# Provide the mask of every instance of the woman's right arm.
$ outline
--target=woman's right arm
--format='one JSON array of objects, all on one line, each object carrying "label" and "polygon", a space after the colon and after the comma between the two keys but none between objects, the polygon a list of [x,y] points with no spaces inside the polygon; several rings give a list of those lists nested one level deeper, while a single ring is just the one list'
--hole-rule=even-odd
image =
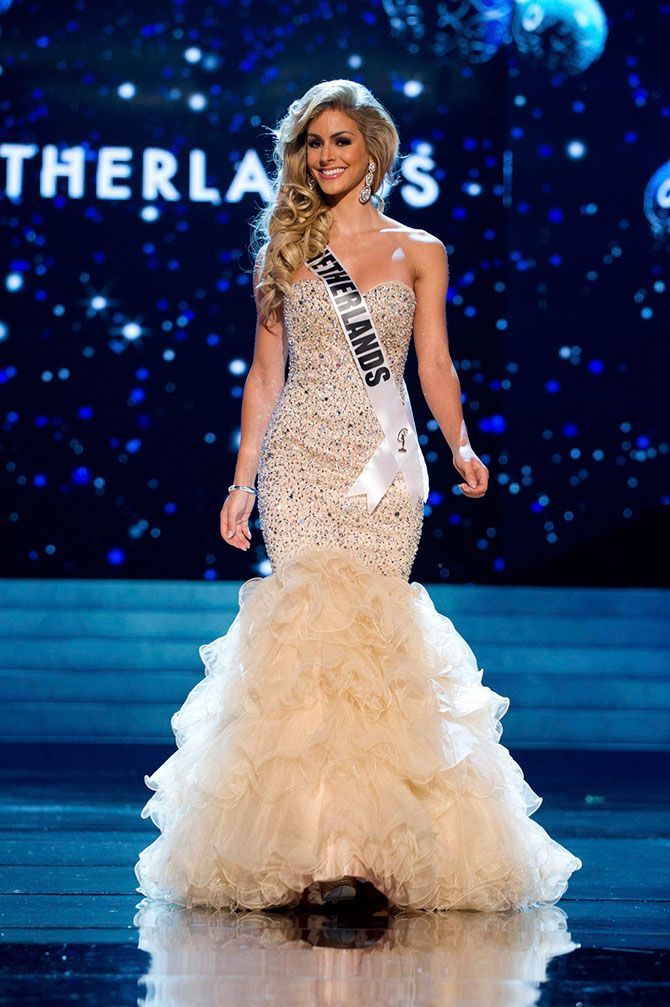
[{"label": "woman's right arm", "polygon": [[[260,451],[268,423],[284,386],[288,344],[283,323],[279,321],[269,326],[260,321],[260,295],[257,288],[265,247],[258,256],[254,270],[254,292],[257,314],[253,360],[245,381],[241,409],[241,422],[240,443],[232,483],[254,486],[260,459]],[[251,535],[248,529],[248,520],[255,498],[245,490],[236,490],[229,494],[221,512],[221,534],[225,541],[239,548],[248,549]]]}]

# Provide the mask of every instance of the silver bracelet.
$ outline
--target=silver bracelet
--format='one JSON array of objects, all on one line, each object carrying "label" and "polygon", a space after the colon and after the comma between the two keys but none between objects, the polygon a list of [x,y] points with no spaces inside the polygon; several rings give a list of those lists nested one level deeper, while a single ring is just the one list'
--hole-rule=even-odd
[{"label": "silver bracelet", "polygon": [[253,487],[240,484],[231,484],[228,488],[228,492],[241,489],[253,494],[254,496],[258,495],[256,489]]}]

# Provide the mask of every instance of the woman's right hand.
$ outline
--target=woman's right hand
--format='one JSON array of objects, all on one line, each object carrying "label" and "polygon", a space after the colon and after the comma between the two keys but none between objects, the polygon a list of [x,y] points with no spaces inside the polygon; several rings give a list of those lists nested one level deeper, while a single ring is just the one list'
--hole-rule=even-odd
[{"label": "woman's right hand", "polygon": [[225,542],[244,551],[248,550],[250,546],[251,534],[249,529],[248,520],[254,505],[255,496],[247,491],[237,489],[230,492],[224,503],[220,513],[220,527],[221,535]]}]

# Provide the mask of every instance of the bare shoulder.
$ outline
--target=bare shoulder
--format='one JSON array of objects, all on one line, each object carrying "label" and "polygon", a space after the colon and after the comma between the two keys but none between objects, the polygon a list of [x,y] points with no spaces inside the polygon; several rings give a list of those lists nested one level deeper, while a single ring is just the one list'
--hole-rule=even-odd
[{"label": "bare shoulder", "polygon": [[416,283],[428,278],[439,278],[439,279],[446,282],[448,278],[448,258],[445,245],[438,237],[423,229],[416,229],[407,237],[408,245],[407,254],[412,266]]},{"label": "bare shoulder", "polygon": [[386,224],[400,242],[405,252],[415,282],[420,281],[427,276],[432,277],[441,276],[446,280],[448,276],[448,259],[445,245],[439,238],[422,228],[414,228],[403,224],[388,217],[383,217]]}]

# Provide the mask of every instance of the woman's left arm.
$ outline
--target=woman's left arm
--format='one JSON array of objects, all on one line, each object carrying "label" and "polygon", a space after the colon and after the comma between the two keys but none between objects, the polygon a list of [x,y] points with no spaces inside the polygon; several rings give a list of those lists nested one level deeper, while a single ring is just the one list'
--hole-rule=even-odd
[{"label": "woman's left arm", "polygon": [[423,395],[451,450],[454,467],[466,482],[458,484],[465,496],[473,498],[482,497],[488,488],[488,469],[472,449],[462,411],[460,381],[449,351],[446,318],[446,297],[449,279],[449,272],[446,248],[440,240],[424,231],[413,240],[413,255],[417,304],[414,325],[414,342],[418,365],[418,372]]}]

